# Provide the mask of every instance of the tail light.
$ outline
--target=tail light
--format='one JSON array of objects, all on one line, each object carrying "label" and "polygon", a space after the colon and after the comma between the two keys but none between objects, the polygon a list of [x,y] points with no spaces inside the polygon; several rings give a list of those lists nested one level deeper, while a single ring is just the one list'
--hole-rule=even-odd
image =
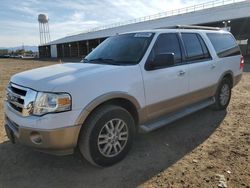
[{"label": "tail light", "polygon": [[240,63],[240,69],[243,70],[244,64],[245,61],[243,56],[241,56]]}]

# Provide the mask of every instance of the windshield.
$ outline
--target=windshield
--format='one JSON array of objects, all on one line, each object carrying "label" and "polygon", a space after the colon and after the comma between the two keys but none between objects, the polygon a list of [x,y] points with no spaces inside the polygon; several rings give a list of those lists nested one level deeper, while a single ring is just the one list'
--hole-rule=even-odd
[{"label": "windshield", "polygon": [[83,62],[88,63],[99,63],[103,64],[124,65],[131,65],[138,64],[140,60],[141,60],[149,45],[153,37],[153,33],[132,33],[128,34],[124,34],[111,37],[107,39],[103,42],[88,55],[86,57],[83,61]]}]

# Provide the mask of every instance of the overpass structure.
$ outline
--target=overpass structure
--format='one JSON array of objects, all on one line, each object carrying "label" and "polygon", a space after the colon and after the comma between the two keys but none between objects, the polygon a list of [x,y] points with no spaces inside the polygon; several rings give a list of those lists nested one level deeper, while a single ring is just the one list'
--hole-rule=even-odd
[{"label": "overpass structure", "polygon": [[205,3],[179,9],[169,11],[124,22],[116,23],[88,30],[84,32],[64,37],[41,46],[39,46],[39,54],[40,58],[54,58],[77,57],[82,57],[86,55],[99,44],[108,37],[120,33],[134,31],[151,29],[177,25],[201,25],[208,26],[225,27],[231,31],[240,44],[243,54],[247,55],[250,51],[248,47],[250,35],[250,0],[217,0]]}]

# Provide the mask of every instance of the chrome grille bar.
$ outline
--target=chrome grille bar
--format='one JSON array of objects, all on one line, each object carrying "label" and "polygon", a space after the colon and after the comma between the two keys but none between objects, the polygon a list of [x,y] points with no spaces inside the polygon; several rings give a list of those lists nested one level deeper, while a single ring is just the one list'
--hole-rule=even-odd
[{"label": "chrome grille bar", "polygon": [[25,107],[23,105],[17,102],[13,101],[9,101],[9,102],[18,107],[23,109]]},{"label": "chrome grille bar", "polygon": [[31,89],[24,87],[11,83],[10,82],[8,86],[6,89],[6,95],[8,106],[14,110],[17,114],[24,116],[29,116],[31,112],[33,109],[33,103],[35,100],[37,93],[37,92]]},{"label": "chrome grille bar", "polygon": [[15,93],[9,88],[7,88],[7,92],[12,94],[14,96],[18,98],[20,98],[24,100],[24,97],[26,97]]}]

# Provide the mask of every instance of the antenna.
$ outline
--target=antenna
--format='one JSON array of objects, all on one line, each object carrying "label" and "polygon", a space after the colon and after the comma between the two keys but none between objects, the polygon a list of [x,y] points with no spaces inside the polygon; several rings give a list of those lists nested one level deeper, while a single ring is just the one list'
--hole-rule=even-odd
[{"label": "antenna", "polygon": [[39,14],[38,17],[39,26],[40,40],[40,45],[43,45],[49,42],[50,42],[50,36],[49,25],[48,20],[49,22],[48,16],[44,14]]}]

